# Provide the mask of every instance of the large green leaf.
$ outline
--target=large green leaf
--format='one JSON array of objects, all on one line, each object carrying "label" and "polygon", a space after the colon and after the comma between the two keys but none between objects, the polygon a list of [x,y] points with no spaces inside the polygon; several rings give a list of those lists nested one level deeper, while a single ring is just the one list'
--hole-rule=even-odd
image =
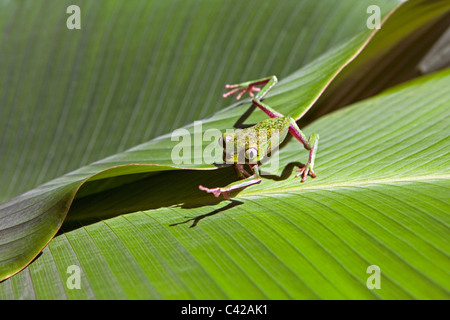
[{"label": "large green leaf", "polygon": [[[250,252],[246,245],[247,235],[254,236],[258,243],[265,243],[262,233],[267,232],[262,226],[254,230],[244,222],[240,222],[229,229],[224,227],[223,232],[214,228],[207,232],[219,247],[214,247],[216,254],[208,255],[209,259],[205,263],[204,250],[198,246],[185,243],[180,239],[186,236],[190,238],[192,234],[186,233],[181,234],[175,231],[184,226],[177,226],[167,227],[172,218],[165,220],[171,213],[176,212],[200,217],[191,221],[195,224],[202,219],[201,213],[209,217],[218,213],[239,212],[242,208],[251,213],[257,212],[265,207],[271,207],[279,192],[286,192],[287,204],[278,203],[275,207],[288,216],[292,215],[297,208],[294,204],[297,198],[291,198],[291,193],[308,192],[314,189],[319,180],[300,187],[292,188],[285,179],[290,173],[295,162],[299,160],[297,156],[299,145],[293,146],[292,141],[283,146],[281,164],[278,170],[271,170],[273,174],[282,174],[282,179],[273,177],[263,184],[238,194],[236,199],[242,198],[249,201],[234,201],[230,204],[221,203],[205,194],[200,193],[197,189],[199,183],[210,186],[225,184],[233,179],[231,170],[226,169],[203,172],[176,171],[161,173],[157,172],[179,168],[202,169],[216,169],[211,164],[194,161],[199,159],[194,152],[193,164],[174,165],[170,157],[170,152],[176,143],[170,140],[170,136],[166,135],[122,153],[107,158],[75,171],[24,194],[1,206],[0,211],[1,227],[0,254],[2,278],[20,270],[39,252],[54,235],[62,223],[71,204],[71,209],[63,229],[67,233],[62,233],[52,241],[50,245],[38,259],[27,269],[12,279],[1,284],[1,294],[5,297],[45,298],[52,297],[108,297],[112,290],[116,290],[117,297],[153,298],[164,297],[205,297],[200,294],[209,294],[213,297],[257,297],[252,288],[257,287],[267,297],[353,297],[357,296],[346,289],[342,290],[331,290],[332,294],[328,295],[318,288],[309,291],[304,289],[310,287],[309,282],[315,283],[321,277],[325,277],[323,271],[315,272],[320,276],[303,281],[304,285],[289,284],[292,279],[290,275],[298,278],[303,269],[296,269],[286,262],[282,247],[275,240],[273,248],[265,244],[259,249],[263,257],[271,262],[271,255],[285,264],[279,264],[280,270],[291,270],[281,283],[272,273],[273,269],[269,268],[269,272],[264,268],[264,274],[258,274],[258,268],[254,267],[256,274],[250,273],[244,277],[243,273],[230,273],[234,275],[240,274],[245,284],[254,283],[243,290],[229,284],[229,279],[217,279],[219,272],[213,268],[220,252],[226,252],[231,259],[225,261],[227,265],[237,266],[242,270],[248,269],[240,266],[238,256],[233,256],[225,246],[218,238],[230,238],[239,246]],[[364,15],[355,14],[355,18],[350,18],[352,27],[340,29],[342,34],[333,38],[333,45],[325,44],[322,39],[334,33],[332,24],[319,26],[308,19],[311,11],[306,8],[317,10],[317,5],[302,1],[301,9],[292,4],[305,26],[306,35],[316,34],[306,42],[304,34],[300,39],[304,43],[309,43],[308,50],[300,50],[303,57],[301,69],[287,77],[282,77],[282,81],[271,93],[267,101],[271,105],[284,113],[289,114],[297,118],[301,116],[306,108],[312,105],[334,77],[348,62],[352,60],[367,42],[368,38],[372,36],[374,32],[360,27],[365,24],[367,3],[360,2],[362,11],[355,10],[351,12],[363,12]],[[187,117],[182,113],[177,113],[175,119],[188,119],[173,125],[173,117],[167,116],[176,113],[167,109],[163,114],[160,107],[170,105],[182,106],[181,111],[189,110],[189,114],[206,110],[201,103],[188,104],[186,98],[191,96],[197,99],[211,99],[211,92],[207,90],[199,92],[193,86],[205,87],[203,82],[193,84],[192,78],[183,78],[174,72],[170,72],[174,66],[168,62],[165,64],[169,71],[162,88],[164,94],[158,98],[153,111],[161,120],[159,126],[171,129],[194,118]],[[125,83],[122,79],[123,71],[93,72],[97,78],[109,81],[104,87],[108,104],[103,103],[103,107],[99,107],[100,112],[94,112],[89,115],[98,120],[93,132],[103,132],[102,126],[111,132],[121,123],[128,125],[123,127],[128,131],[139,126],[147,118],[140,113],[131,120],[117,114],[110,119],[111,111],[124,107],[120,103],[115,107],[109,110],[109,105],[117,102],[116,98],[108,94],[114,88],[118,88],[120,83]],[[442,280],[442,274],[438,274],[435,287],[419,280],[420,288],[406,294],[401,289],[386,294],[381,297],[444,297],[448,286]],[[203,132],[210,128],[223,129],[232,127],[245,110],[234,105],[203,121]],[[66,269],[69,259],[74,264],[87,266],[86,278],[84,283],[89,289],[80,291],[67,290],[65,286]],[[101,152],[108,149],[110,153],[119,151],[109,142],[111,149],[107,146],[99,148],[94,146],[108,138],[108,141],[117,141],[114,137],[98,137],[90,141],[90,135],[85,135],[80,144],[97,150],[90,154],[102,155]],[[181,250],[188,255],[163,251],[169,246],[158,241],[153,244],[153,237],[179,242],[185,248]],[[361,181],[361,175],[356,175],[354,180],[350,179],[351,184],[346,184],[339,180],[329,182],[325,187],[351,187],[361,189],[366,180]],[[324,2],[326,7],[320,13],[332,8],[336,13],[336,19],[351,6],[349,2],[343,2],[337,6],[335,2]],[[67,146],[67,140],[43,139],[38,138],[39,143],[35,144],[32,140],[27,140],[26,145],[39,150],[48,142],[55,151],[55,140]],[[246,61],[251,61],[254,53],[242,58],[245,52],[241,52],[241,57],[230,59],[219,59],[218,69],[226,70],[241,58]],[[177,257],[181,261],[192,262],[193,279],[187,280],[182,270],[180,275],[176,266],[180,266]],[[142,238],[128,239],[131,228],[121,220],[126,218],[139,217],[132,222],[133,227],[139,229],[144,234]],[[171,274],[179,280],[175,286],[182,286],[178,289],[170,289],[162,284],[168,281],[165,267],[176,270]],[[94,220],[104,219],[124,213],[131,213],[131,215],[123,216],[84,228],[75,230],[81,224],[90,223]],[[119,50],[117,66],[122,66],[121,70],[130,70],[125,57],[129,54]],[[185,96],[172,96],[167,94],[173,84],[178,91],[180,83],[182,88],[188,88]],[[39,130],[47,129],[47,123],[40,121],[28,129],[30,133],[36,133],[39,138]],[[397,181],[398,176],[395,173],[391,176],[375,175],[372,180],[384,182]],[[63,244],[58,254],[48,255],[54,244],[61,240],[65,243],[69,243],[69,251]],[[17,105],[13,103],[19,100],[18,105],[22,105],[21,95],[11,95],[5,94],[7,105]],[[149,69],[142,71],[132,67],[136,65],[131,65],[130,77],[137,73],[144,78],[154,71]],[[377,3],[383,8],[383,13],[387,13],[397,3],[385,1]],[[19,138],[7,139],[11,135],[6,134],[4,139],[7,151],[15,149],[13,142]],[[141,7],[136,8],[131,5],[124,13],[140,16],[137,12],[147,6],[140,3]],[[58,159],[64,163],[63,167],[67,168],[67,159],[71,158],[78,159],[87,157],[78,152],[79,156],[72,157],[63,155]],[[262,119],[264,115],[260,112],[254,112],[246,122],[250,123]],[[50,127],[50,133],[54,129],[56,134],[70,133],[70,130],[62,130],[64,125],[58,124],[55,128]],[[162,220],[158,220],[156,225],[150,223],[147,217],[162,213]],[[262,291],[260,281],[264,281],[268,276],[275,281]],[[190,51],[193,47],[186,46],[186,42],[180,41],[173,47]],[[72,106],[64,106],[60,114],[65,118],[73,110]],[[347,244],[352,243],[340,234],[333,231],[337,239]],[[332,201],[320,194],[315,202],[326,203]],[[335,164],[340,165],[345,162],[339,162],[343,156],[339,152],[342,148],[333,153],[338,156]],[[108,239],[109,230],[113,230],[114,234],[123,235],[117,239]],[[147,258],[151,258],[157,266],[155,270],[148,266]],[[190,12],[196,7],[192,5],[198,1],[192,1],[184,9]],[[186,27],[180,24],[177,32],[183,37]],[[331,121],[320,128],[322,139],[324,128],[332,128]],[[291,240],[291,247],[300,252],[297,241]],[[145,233],[136,226],[141,225],[145,228],[151,227],[150,233]],[[347,245],[359,255],[363,256],[364,251]],[[294,46],[287,56],[297,55],[297,47]],[[19,157],[20,152],[8,158],[6,163],[11,164],[14,157]],[[160,207],[171,207],[175,205],[182,205],[181,209],[173,208],[167,210]],[[359,219],[351,222],[364,230],[365,225],[359,226]],[[254,197],[263,200],[250,206]],[[178,2],[168,12],[180,9]],[[99,281],[95,280],[99,271],[104,272]],[[219,105],[213,104],[208,113],[217,109]],[[193,43],[201,43],[202,38],[193,38]],[[372,181],[366,171],[362,173],[368,181]],[[294,218],[287,222],[299,227]],[[321,151],[324,147],[323,143],[327,144],[326,138],[321,140]],[[156,248],[154,252],[147,251],[149,245]],[[131,277],[128,268],[135,271],[135,277]],[[127,261],[116,258],[119,252]],[[45,97],[47,86],[39,93]],[[237,77],[241,80],[249,79],[241,74]],[[19,123],[14,120],[7,120],[6,124]],[[395,246],[391,250],[395,255],[399,255]],[[274,57],[276,53],[270,52],[269,62]],[[191,125],[185,128],[192,132],[195,128]],[[20,169],[25,163],[21,160],[17,165]],[[88,238],[83,240],[83,232],[88,232]],[[72,242],[80,244],[78,252]],[[286,230],[282,229],[276,233],[281,236]],[[331,257],[341,264],[342,258]],[[145,211],[147,215],[140,213],[132,213],[140,210]],[[133,33],[131,32],[122,36],[126,39]],[[45,170],[40,173],[41,177],[47,176]],[[406,258],[406,266],[411,267],[410,261]],[[46,161],[47,168],[52,167],[51,162]],[[276,59],[279,62],[280,56],[277,49]],[[158,45],[165,42],[158,37]],[[211,142],[203,141],[203,148]],[[374,211],[379,212],[384,212],[375,206]],[[86,76],[86,72],[81,72],[81,79]],[[233,230],[237,227],[239,233],[235,235]],[[251,255],[250,255],[251,261],[259,261]],[[129,90],[126,97],[134,96]],[[289,6],[291,2],[286,2],[282,7]],[[130,108],[136,111],[143,106]],[[94,240],[93,245],[88,243],[90,238]],[[119,6],[128,6],[124,3],[118,2]],[[193,227],[186,232],[196,232]],[[60,275],[57,279],[52,277],[57,275],[57,269]],[[57,285],[53,290],[48,284]],[[270,255],[263,251],[268,247]],[[127,277],[135,280],[127,283]],[[104,283],[110,277],[110,285]],[[272,288],[280,288],[270,294]],[[285,12],[290,14],[291,5]],[[168,37],[168,46],[171,42],[172,37]],[[310,231],[306,228],[305,234],[310,235]],[[6,79],[12,75],[5,72]],[[227,25],[227,30],[233,30],[231,26]],[[151,124],[149,130],[153,130],[155,126]],[[440,232],[445,240],[446,233]],[[30,272],[35,275],[30,278],[28,276]],[[117,227],[109,227],[117,222]],[[367,112],[370,118],[374,113]],[[13,173],[16,180],[17,182],[17,173]],[[278,41],[282,41],[283,37],[278,37]],[[133,40],[124,40],[129,44]],[[86,79],[91,79],[92,75],[88,75]],[[352,119],[358,119],[360,113]],[[354,162],[359,164],[357,156]],[[406,175],[406,181],[412,177]],[[369,235],[373,226],[369,226]],[[405,265],[399,264],[395,267],[402,267]],[[337,282],[346,282],[338,278]],[[235,23],[232,27],[240,28]],[[204,11],[212,10],[210,6]],[[149,8],[154,9],[152,2]],[[316,290],[322,293],[311,293]],[[209,13],[205,13],[205,17],[209,17]],[[267,72],[262,73],[257,75],[266,75]],[[18,92],[17,86],[12,88]],[[330,226],[324,225],[328,231]],[[68,98],[67,94],[60,97]],[[355,293],[361,292],[360,287]],[[421,0],[416,3],[426,3]],[[166,6],[160,4],[160,9]],[[76,201],[71,202],[76,195]],[[327,132],[328,137],[333,133]],[[419,208],[420,204],[412,207]],[[294,59],[290,63],[295,65]],[[214,79],[218,78],[214,72]],[[140,95],[142,91],[135,91]],[[287,208],[288,213],[282,211]],[[108,229],[103,228],[106,223]],[[207,286],[211,291],[205,290]],[[108,28],[106,23],[103,28]],[[195,72],[200,72],[194,67]],[[402,247],[399,252],[404,252]],[[349,129],[355,128],[349,125]],[[158,255],[160,259],[154,259]],[[32,288],[26,284],[32,284]],[[141,141],[136,140],[133,144]],[[113,11],[117,9],[110,7]],[[321,29],[322,33],[316,31]],[[139,139],[138,134],[133,131]],[[168,236],[167,231],[172,235]],[[213,72],[208,68],[208,72]],[[207,204],[211,206],[205,208]],[[285,295],[279,293],[283,291]],[[112,46],[116,45],[113,41]],[[166,258],[169,262],[165,263]]]},{"label": "large green leaf", "polygon": [[[84,185],[77,197],[84,196],[128,182],[132,179],[141,178],[137,173],[176,169],[180,166],[174,165],[170,155],[176,142],[172,142],[168,136],[163,136],[150,142],[94,163],[54,180],[1,205],[0,210],[2,241],[3,248],[0,252],[0,278],[4,278],[12,275],[24,267],[37,255],[56,233],[63,222],[71,202],[81,185],[87,181],[100,180],[100,183],[91,183]],[[284,79],[273,91],[267,101],[282,112],[298,118],[309,108],[336,75],[363,47],[374,32],[366,28],[350,28],[343,38],[348,40],[333,47],[321,43],[325,31],[307,18],[311,14],[310,10],[318,10],[316,5],[306,1],[297,15],[305,21],[304,32],[315,34],[311,39],[303,63],[309,62],[309,58],[318,56],[310,50],[323,54]],[[220,112],[205,124],[204,130],[209,128],[224,129],[232,127],[242,112],[241,108],[231,107]],[[114,125],[118,120],[106,118],[109,108],[109,102],[108,107],[95,114],[94,119],[98,116],[99,124],[95,124],[94,134],[86,135],[88,147],[96,141],[105,140],[95,134],[102,124],[111,121]],[[211,162],[206,163],[194,155],[194,163],[181,166],[182,168],[215,169]],[[325,2],[336,9],[336,14],[341,15],[347,11],[341,11],[343,6],[348,9],[350,2],[344,2],[337,6],[335,2]],[[362,9],[362,15],[355,15],[354,26],[365,25],[366,12]],[[395,1],[379,2],[385,13],[396,5]],[[264,118],[262,112],[255,112],[248,120],[253,122]],[[64,140],[39,140],[50,144],[52,148]],[[38,125],[47,130],[47,122],[41,120]],[[156,109],[152,119],[161,117]],[[83,126],[82,135],[90,130]],[[193,10],[192,2],[185,10]],[[334,33],[334,29],[330,27],[326,33]],[[118,179],[102,181],[118,175]],[[111,87],[105,87],[107,97]],[[114,79],[115,71],[107,79]],[[136,7],[130,7],[131,12],[136,12]],[[192,109],[190,105],[179,110]],[[167,114],[176,114],[168,108]],[[125,118],[120,117],[124,124],[128,122]],[[180,34],[186,29],[180,27]],[[36,148],[41,149],[41,145],[37,143]],[[17,167],[21,168],[22,158]],[[119,6],[127,6],[120,1]],[[112,135],[108,141],[116,139]],[[14,162],[9,158],[8,165]],[[123,179],[126,174],[132,177]],[[322,32],[315,32],[318,27]],[[182,88],[189,87],[187,83]],[[60,139],[58,134],[54,139]],[[59,160],[64,162],[64,156]],[[187,98],[184,96],[181,103]]]},{"label": "large green leaf", "polygon": [[[24,271],[2,283],[0,293],[3,298],[220,298],[428,298],[448,299],[450,284],[448,193],[450,175],[448,161],[449,136],[448,125],[450,69],[440,73],[420,79],[324,117],[305,129],[307,133],[320,132],[321,140],[316,169],[318,177],[303,184],[293,177],[295,173],[289,164],[307,158],[293,138],[280,149],[281,176],[267,176],[259,185],[243,190],[232,201],[216,202],[196,189],[197,184],[221,185],[228,177],[226,170],[203,172],[179,171],[162,174],[77,200],[70,215],[90,210],[95,214],[133,204],[148,209],[119,216],[63,233],[53,239],[40,257]],[[67,268],[75,264],[82,269],[81,290],[71,290],[66,286]],[[366,284],[370,264],[381,268],[381,289],[368,289]]]}]

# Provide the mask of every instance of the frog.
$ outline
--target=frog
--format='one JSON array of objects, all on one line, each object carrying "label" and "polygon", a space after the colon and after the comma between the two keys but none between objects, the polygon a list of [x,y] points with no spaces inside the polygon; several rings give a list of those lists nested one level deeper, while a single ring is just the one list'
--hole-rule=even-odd
[{"label": "frog", "polygon": [[[285,140],[289,133],[297,139],[309,153],[308,162],[296,170],[295,178],[301,176],[301,183],[305,182],[308,176],[316,179],[316,174],[314,171],[315,160],[318,147],[319,137],[318,133],[313,133],[307,138],[305,134],[299,128],[295,119],[289,116],[285,116],[263,102],[263,98],[278,81],[277,76],[273,75],[268,77],[236,84],[228,84],[224,87],[230,91],[223,94],[224,99],[237,93],[237,100],[241,99],[246,93],[252,98],[251,102],[270,117],[250,127],[232,132],[224,132],[218,140],[219,145],[223,148],[223,161],[234,166],[240,180],[231,183],[226,186],[210,188],[200,185],[198,189],[212,194],[216,197],[222,195],[225,199],[229,199],[232,192],[246,188],[253,185],[261,183],[260,163]],[[252,172],[250,173],[245,169],[245,165],[249,166]]]}]

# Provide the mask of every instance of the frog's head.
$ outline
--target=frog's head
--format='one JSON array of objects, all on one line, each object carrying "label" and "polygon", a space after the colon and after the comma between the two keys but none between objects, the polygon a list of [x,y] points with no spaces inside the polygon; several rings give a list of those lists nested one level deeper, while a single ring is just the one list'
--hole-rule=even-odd
[{"label": "frog's head", "polygon": [[219,145],[223,148],[223,161],[227,163],[255,163],[260,160],[257,145],[257,141],[253,141],[246,136],[242,131],[238,131],[235,133],[225,133],[220,137],[218,141]]}]

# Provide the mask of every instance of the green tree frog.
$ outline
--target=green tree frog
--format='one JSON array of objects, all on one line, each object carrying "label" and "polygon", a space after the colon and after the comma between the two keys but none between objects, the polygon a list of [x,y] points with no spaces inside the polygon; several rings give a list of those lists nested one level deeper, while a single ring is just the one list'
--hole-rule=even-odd
[{"label": "green tree frog", "polygon": [[[302,176],[301,182],[305,181],[308,175],[315,179],[316,175],[313,170],[319,139],[319,134],[312,133],[308,140],[304,134],[297,125],[295,119],[285,116],[262,102],[263,98],[267,93],[278,81],[276,76],[271,76],[266,78],[230,85],[226,84],[225,88],[231,90],[222,96],[225,98],[236,93],[238,101],[246,92],[252,97],[252,103],[258,107],[271,118],[263,121],[251,127],[231,133],[224,133],[219,139],[218,143],[224,148],[223,159],[226,163],[233,163],[238,174],[241,180],[231,183],[225,187],[207,188],[201,185],[198,189],[211,193],[218,198],[221,194],[227,199],[229,199],[230,193],[235,190],[242,189],[261,182],[258,162],[283,142],[289,131],[309,152],[309,158],[307,164],[297,170],[296,177]],[[244,167],[247,163],[253,172],[253,174],[249,174]]]}]

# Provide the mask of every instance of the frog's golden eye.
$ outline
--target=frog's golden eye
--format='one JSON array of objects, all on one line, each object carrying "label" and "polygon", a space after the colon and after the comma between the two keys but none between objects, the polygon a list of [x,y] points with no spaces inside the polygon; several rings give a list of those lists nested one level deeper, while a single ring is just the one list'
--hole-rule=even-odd
[{"label": "frog's golden eye", "polygon": [[256,158],[258,153],[256,148],[251,148],[247,149],[245,154],[247,159],[252,159]]}]

